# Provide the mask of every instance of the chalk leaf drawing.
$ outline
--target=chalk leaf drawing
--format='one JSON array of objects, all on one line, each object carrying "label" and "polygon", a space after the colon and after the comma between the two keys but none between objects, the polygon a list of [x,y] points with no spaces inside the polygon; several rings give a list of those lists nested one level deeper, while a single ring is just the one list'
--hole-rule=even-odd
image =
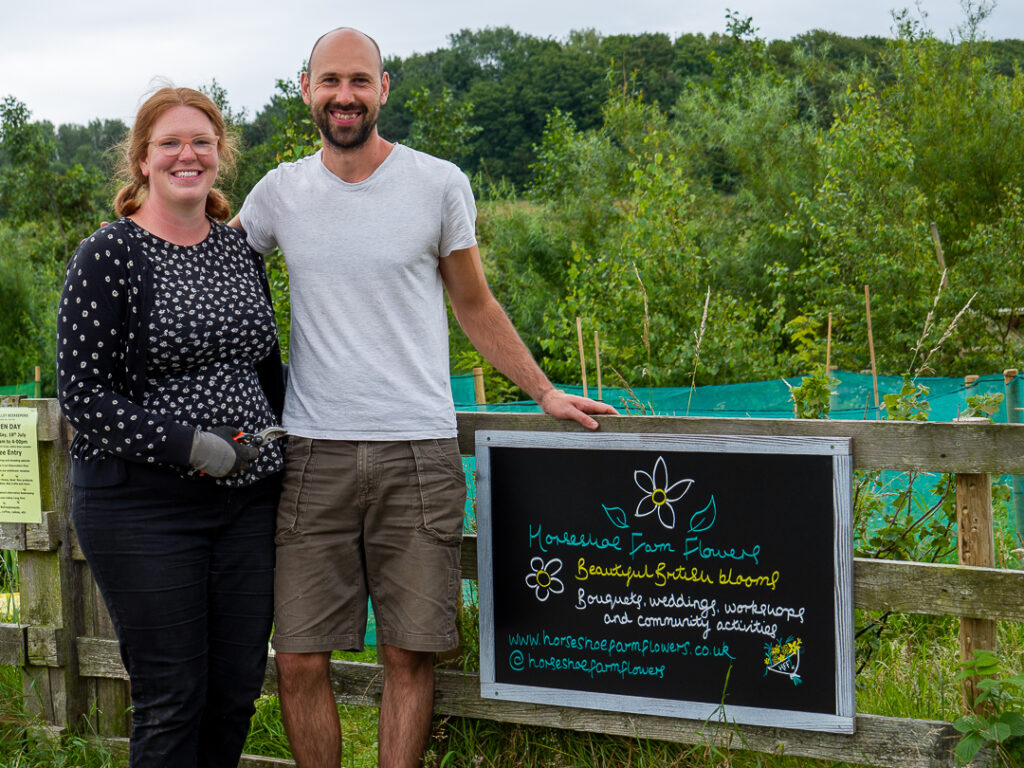
[{"label": "chalk leaf drawing", "polygon": [[615,527],[622,529],[627,529],[629,525],[626,519],[626,513],[621,507],[610,507],[603,505],[602,506],[606,515]]}]

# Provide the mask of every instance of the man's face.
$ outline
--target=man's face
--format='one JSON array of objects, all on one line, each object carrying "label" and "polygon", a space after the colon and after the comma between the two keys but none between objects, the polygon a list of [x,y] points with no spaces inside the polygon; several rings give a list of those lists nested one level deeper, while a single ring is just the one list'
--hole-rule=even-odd
[{"label": "man's face", "polygon": [[326,143],[337,149],[353,149],[362,146],[374,133],[380,107],[388,99],[388,74],[381,75],[379,58],[372,43],[354,31],[343,30],[320,41],[310,62],[308,73],[303,73],[301,83],[303,99],[310,105],[312,116]]}]

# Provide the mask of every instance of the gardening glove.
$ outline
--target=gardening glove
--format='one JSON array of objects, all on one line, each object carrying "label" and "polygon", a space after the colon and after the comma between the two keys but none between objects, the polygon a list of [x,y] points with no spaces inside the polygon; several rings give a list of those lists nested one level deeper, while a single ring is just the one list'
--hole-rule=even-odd
[{"label": "gardening glove", "polygon": [[195,431],[189,459],[189,465],[210,476],[220,478],[248,469],[251,461],[257,457],[259,452],[257,448],[237,442],[232,438],[243,431],[239,428],[223,425],[207,431]]}]

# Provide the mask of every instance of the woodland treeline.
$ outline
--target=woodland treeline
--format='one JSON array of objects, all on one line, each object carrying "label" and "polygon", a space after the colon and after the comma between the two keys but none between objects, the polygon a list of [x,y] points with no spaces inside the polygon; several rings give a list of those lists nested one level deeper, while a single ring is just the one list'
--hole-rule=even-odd
[{"label": "woodland treeline", "polygon": [[[1020,364],[1024,345],[1018,326],[1024,307],[1024,40],[982,40],[976,29],[992,7],[967,5],[963,25],[945,40],[907,12],[895,14],[892,38],[851,38],[816,30],[784,42],[759,38],[753,19],[730,14],[724,35],[607,35],[576,31],[563,40],[536,38],[505,28],[458,32],[442,50],[385,60],[393,90],[379,122],[382,135],[456,161],[471,175],[478,198],[481,248],[493,290],[551,377],[564,383],[580,380],[575,318],[581,317],[590,360],[597,331],[604,379],[609,385],[686,386],[812,374],[823,369],[828,346],[831,364],[858,371],[870,365],[864,287],[870,286],[873,337],[879,373],[955,375],[992,372]],[[85,126],[37,122],[14,94],[0,105],[0,384],[29,380],[34,365],[43,365],[45,388],[52,392],[54,308],[64,265],[79,241],[110,215],[112,147],[127,130],[120,121],[96,119]],[[236,204],[267,169],[315,150],[318,140],[293,77],[286,77],[258,115],[231,110],[230,98],[213,78],[203,89],[222,105],[245,149],[227,192]],[[282,327],[288,327],[287,276],[279,254],[269,259]],[[463,372],[482,361],[453,329],[453,372]],[[493,379],[490,400],[516,394]]]}]

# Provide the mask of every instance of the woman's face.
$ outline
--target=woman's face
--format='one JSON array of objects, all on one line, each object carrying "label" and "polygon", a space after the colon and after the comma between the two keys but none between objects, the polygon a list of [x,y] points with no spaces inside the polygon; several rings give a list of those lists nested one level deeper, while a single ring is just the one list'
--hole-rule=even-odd
[{"label": "woman's face", "polygon": [[142,174],[148,178],[149,196],[156,203],[181,208],[197,205],[205,206],[206,199],[216,180],[219,162],[217,134],[211,120],[200,110],[191,106],[178,105],[167,110],[154,122],[149,138],[146,156],[139,161]]}]

